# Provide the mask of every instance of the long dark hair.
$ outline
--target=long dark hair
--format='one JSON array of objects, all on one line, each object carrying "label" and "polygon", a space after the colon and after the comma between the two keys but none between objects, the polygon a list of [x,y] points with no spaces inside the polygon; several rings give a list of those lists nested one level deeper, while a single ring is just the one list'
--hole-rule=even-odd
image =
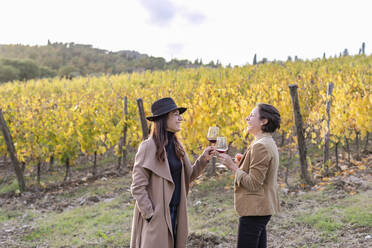
[{"label": "long dark hair", "polygon": [[[165,151],[164,147],[168,144],[167,128],[167,124],[168,114],[163,116],[162,116],[157,119],[153,121],[153,127],[152,125],[151,135],[155,142],[156,146],[156,157],[160,162],[164,162],[165,160]],[[183,148],[176,135],[174,135],[174,140],[175,150],[177,158],[181,160],[184,156],[185,152]]]}]

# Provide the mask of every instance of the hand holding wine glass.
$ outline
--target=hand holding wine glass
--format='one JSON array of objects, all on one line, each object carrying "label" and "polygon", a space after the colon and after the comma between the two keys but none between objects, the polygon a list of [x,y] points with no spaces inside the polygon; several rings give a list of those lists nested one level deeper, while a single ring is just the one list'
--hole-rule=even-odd
[{"label": "hand holding wine glass", "polygon": [[229,169],[233,171],[236,171],[237,167],[238,168],[235,163],[232,159],[227,153],[228,148],[227,143],[226,137],[217,137],[216,149],[219,154],[218,153],[218,157],[219,161]]},{"label": "hand holding wine glass", "polygon": [[203,151],[202,155],[205,159],[206,160],[209,162],[209,161],[212,157],[216,155],[216,150],[214,146],[209,146]]}]

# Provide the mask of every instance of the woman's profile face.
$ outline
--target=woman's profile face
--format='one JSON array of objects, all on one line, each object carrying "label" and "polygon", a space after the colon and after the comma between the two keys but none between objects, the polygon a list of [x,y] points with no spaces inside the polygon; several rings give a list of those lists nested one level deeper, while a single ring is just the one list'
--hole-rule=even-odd
[{"label": "woman's profile face", "polygon": [[262,130],[261,128],[264,123],[263,122],[260,118],[259,114],[258,107],[255,107],[251,112],[249,116],[246,118],[247,124],[247,130],[250,134],[254,135],[262,132]]},{"label": "woman's profile face", "polygon": [[181,126],[180,128],[181,123],[183,120],[182,116],[180,115],[178,110],[174,110],[176,111],[173,111],[168,114],[167,125],[167,131],[174,132],[172,133],[178,132],[181,130]]}]

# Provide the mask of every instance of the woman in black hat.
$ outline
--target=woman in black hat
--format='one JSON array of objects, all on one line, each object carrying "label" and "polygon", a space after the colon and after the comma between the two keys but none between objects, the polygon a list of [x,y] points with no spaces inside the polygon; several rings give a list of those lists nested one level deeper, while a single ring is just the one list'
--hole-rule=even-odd
[{"label": "woman in black hat", "polygon": [[131,244],[131,248],[150,247],[156,247],[169,248],[173,247],[182,248],[186,247],[186,243],[188,232],[188,226],[186,206],[187,206],[187,196],[190,182],[199,176],[205,169],[209,160],[215,152],[215,148],[210,146],[205,149],[200,157],[199,157],[192,166],[183,147],[175,134],[181,130],[180,125],[183,120],[181,114],[185,112],[187,108],[177,107],[172,98],[163,98],[153,103],[151,107],[152,116],[146,118],[154,124],[149,138],[140,144],[135,160],[133,171],[133,181],[131,187],[132,194],[136,201],[132,225]]}]

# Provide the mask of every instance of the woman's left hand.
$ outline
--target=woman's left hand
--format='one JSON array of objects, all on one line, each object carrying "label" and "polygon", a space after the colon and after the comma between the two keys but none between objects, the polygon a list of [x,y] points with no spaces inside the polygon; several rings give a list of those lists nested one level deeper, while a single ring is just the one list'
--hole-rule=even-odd
[{"label": "woman's left hand", "polygon": [[238,169],[238,167],[229,155],[224,153],[220,153],[219,155],[218,153],[218,158],[219,162],[223,164],[229,169],[234,172]]}]

